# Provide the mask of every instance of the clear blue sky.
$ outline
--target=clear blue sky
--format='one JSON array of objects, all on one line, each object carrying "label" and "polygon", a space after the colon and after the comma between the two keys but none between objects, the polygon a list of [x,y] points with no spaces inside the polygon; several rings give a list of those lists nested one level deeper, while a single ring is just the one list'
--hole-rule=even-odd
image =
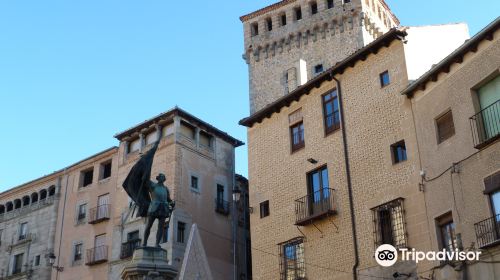
[{"label": "clear blue sky", "polygon": [[[119,143],[112,136],[118,132],[177,105],[236,137],[246,142],[246,129],[237,125],[238,120],[248,115],[248,88],[246,63],[240,58],[243,52],[242,28],[239,16],[275,2],[262,0],[200,1],[139,1],[121,0],[53,1],[4,0],[0,4],[0,192],[64,167]],[[469,1],[461,0],[430,1],[386,0],[404,25],[419,25],[455,22],[468,22],[472,35],[498,16],[500,0]],[[247,174],[247,151],[245,146],[237,150],[237,173]]]}]

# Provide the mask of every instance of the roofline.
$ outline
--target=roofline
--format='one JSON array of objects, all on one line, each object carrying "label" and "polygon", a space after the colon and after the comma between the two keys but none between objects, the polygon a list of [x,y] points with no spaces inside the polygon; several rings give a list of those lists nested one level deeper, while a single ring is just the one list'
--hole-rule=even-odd
[{"label": "roofline", "polygon": [[60,173],[63,173],[76,166],[88,160],[102,155],[114,150],[118,149],[118,147],[114,146],[111,147],[106,149],[102,151],[90,156],[83,159],[64,168],[58,170],[46,175],[37,178],[16,186],[8,189],[2,192],[0,192],[0,197],[7,194],[8,193],[13,191],[18,190],[29,185],[37,182],[38,181],[43,181],[52,176],[56,176]]},{"label": "roofline", "polygon": [[331,81],[333,76],[337,74],[342,74],[347,68],[355,66],[356,62],[360,61],[364,61],[369,54],[374,53],[376,54],[380,48],[389,46],[392,41],[402,39],[407,35],[406,28],[393,28],[371,43],[355,52],[348,57],[327,70],[321,74],[313,78],[303,85],[286,95],[271,103],[262,109],[256,112],[250,116],[239,121],[239,124],[244,126],[251,127],[257,122],[261,122],[265,118],[269,118],[274,112],[279,112],[282,107],[288,106],[294,101],[298,101],[302,95],[307,94],[315,87],[319,88],[322,82],[327,80]]},{"label": "roofline", "polygon": [[[244,22],[254,18],[262,15],[266,13],[277,9],[287,5],[291,3],[296,2],[296,0],[284,0],[267,6],[242,16],[239,18],[241,22]],[[399,19],[397,18],[388,5],[385,1],[386,0],[379,0],[380,3],[389,11],[392,18],[396,24],[397,25],[401,24],[400,23]]]},{"label": "roofline", "polygon": [[245,143],[231,136],[227,133],[198,118],[177,106],[152,118],[146,120],[132,127],[125,130],[114,135],[114,137],[121,141],[127,136],[133,133],[149,127],[153,124],[160,120],[170,118],[176,115],[183,117],[193,122],[199,123],[212,133],[236,147],[244,145]]},{"label": "roofline", "polygon": [[498,17],[479,32],[442,60],[419,78],[412,83],[400,93],[409,97],[410,98],[413,96],[414,92],[420,89],[425,90],[426,85],[429,80],[437,81],[438,75],[442,72],[448,73],[452,64],[456,62],[461,63],[464,57],[468,52],[477,50],[478,44],[485,39],[492,40],[495,32],[497,31],[500,26],[500,17]]}]

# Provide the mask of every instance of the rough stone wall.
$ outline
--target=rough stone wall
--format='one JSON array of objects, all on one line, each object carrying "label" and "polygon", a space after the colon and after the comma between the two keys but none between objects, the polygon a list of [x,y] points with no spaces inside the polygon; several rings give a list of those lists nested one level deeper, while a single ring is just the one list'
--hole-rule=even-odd
[{"label": "rough stone wall", "polygon": [[[426,91],[418,91],[412,100],[417,126],[418,139],[421,150],[422,165],[428,179],[433,178],[444,172],[439,178],[425,183],[426,197],[428,208],[428,222],[431,227],[429,231],[432,242],[432,250],[440,249],[438,241],[441,237],[437,234],[436,223],[436,218],[448,212],[452,212],[457,234],[461,234],[462,242],[465,248],[473,247],[478,248],[473,224],[493,216],[487,194],[483,194],[484,186],[484,178],[500,170],[500,141],[495,143],[480,150],[475,149],[472,137],[471,127],[469,118],[478,112],[477,99],[475,89],[479,85],[498,75],[498,70],[500,66],[500,31],[496,31],[493,41],[485,40],[479,44],[478,49],[475,53],[469,52],[464,58],[462,63],[453,64],[448,74],[441,73],[437,81],[428,83]],[[437,138],[436,117],[451,109],[455,132],[450,138],[438,144]],[[469,272],[470,279],[495,279],[499,277],[500,264],[477,263],[473,265]],[[498,250],[494,248],[483,252],[484,260],[496,260],[500,258]],[[445,171],[456,162],[460,162],[456,168],[457,172]],[[437,270],[439,275],[445,272]]]},{"label": "rough stone wall", "polygon": [[[396,24],[393,20],[383,21],[379,20],[377,13],[373,12],[365,1],[358,0],[343,4],[343,1],[335,0],[333,8],[328,9],[325,1],[317,1],[318,13],[312,15],[310,5],[311,1],[302,0],[293,2],[244,22],[245,59],[249,66],[250,112],[254,113],[294,89],[295,83],[287,82],[286,73],[290,74],[289,70],[295,67],[299,60],[305,60],[308,80],[315,76],[314,67],[321,63],[324,69],[331,67],[358,49],[364,46]],[[302,20],[295,20],[294,9],[300,6],[302,11]],[[288,21],[285,26],[281,26],[281,17],[285,13]],[[256,24],[258,25],[259,35],[253,35],[252,27]],[[268,18],[272,20],[272,30],[268,32],[267,25]],[[385,13],[390,13],[378,4]]]},{"label": "rough stone wall", "polygon": [[[352,267],[354,258],[347,186],[341,129],[325,137],[323,122],[321,95],[335,87],[335,82],[326,82],[306,96],[248,130],[249,160],[249,177],[251,189],[250,204],[256,211],[251,216],[253,274],[255,279],[275,279],[279,277],[279,261],[277,244],[303,234],[306,238],[304,251],[307,277],[311,279],[352,279]],[[409,247],[428,249],[428,241],[422,194],[418,190],[418,157],[408,101],[398,93],[407,86],[403,42],[395,41],[387,48],[381,49],[377,55],[370,55],[365,62],[360,62],[338,77],[342,84],[348,149],[350,158],[352,183],[360,256],[360,275],[393,276],[377,269],[373,256],[374,250],[374,228],[371,208],[400,197],[404,197],[405,216]],[[307,194],[306,173],[324,164],[328,167],[330,188],[335,188],[334,197],[338,215],[315,222],[316,228],[312,225],[296,228],[295,223],[295,200]],[[290,137],[288,115],[302,107],[305,136],[305,148],[290,154]],[[408,161],[396,165],[392,164],[390,145],[402,139],[406,142]],[[270,216],[261,219],[258,212],[259,202],[270,200]],[[380,88],[379,74],[388,69],[391,76],[391,85]],[[404,269],[414,269],[415,265],[410,263],[400,266]],[[317,164],[308,163],[307,158],[318,160]]]}]

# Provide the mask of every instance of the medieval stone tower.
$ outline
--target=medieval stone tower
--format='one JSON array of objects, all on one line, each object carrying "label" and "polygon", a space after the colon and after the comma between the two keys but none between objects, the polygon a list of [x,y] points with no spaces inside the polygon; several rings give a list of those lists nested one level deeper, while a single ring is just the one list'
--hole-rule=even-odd
[{"label": "medieval stone tower", "polygon": [[241,17],[244,27],[244,58],[249,66],[250,110],[252,114],[298,87],[326,69],[334,65],[358,49],[366,45],[391,28],[399,25],[399,21],[383,0],[284,0]]}]

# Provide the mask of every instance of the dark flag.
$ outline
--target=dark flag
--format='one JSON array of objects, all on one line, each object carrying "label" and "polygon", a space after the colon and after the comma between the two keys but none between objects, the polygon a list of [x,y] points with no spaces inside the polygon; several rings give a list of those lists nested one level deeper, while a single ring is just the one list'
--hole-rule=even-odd
[{"label": "dark flag", "polygon": [[151,170],[153,159],[159,143],[158,140],[154,145],[148,152],[141,156],[139,160],[131,169],[125,180],[122,185],[125,190],[129,196],[135,203],[138,207],[138,215],[142,217],[146,217],[151,199],[149,193],[149,186],[150,182]]}]

